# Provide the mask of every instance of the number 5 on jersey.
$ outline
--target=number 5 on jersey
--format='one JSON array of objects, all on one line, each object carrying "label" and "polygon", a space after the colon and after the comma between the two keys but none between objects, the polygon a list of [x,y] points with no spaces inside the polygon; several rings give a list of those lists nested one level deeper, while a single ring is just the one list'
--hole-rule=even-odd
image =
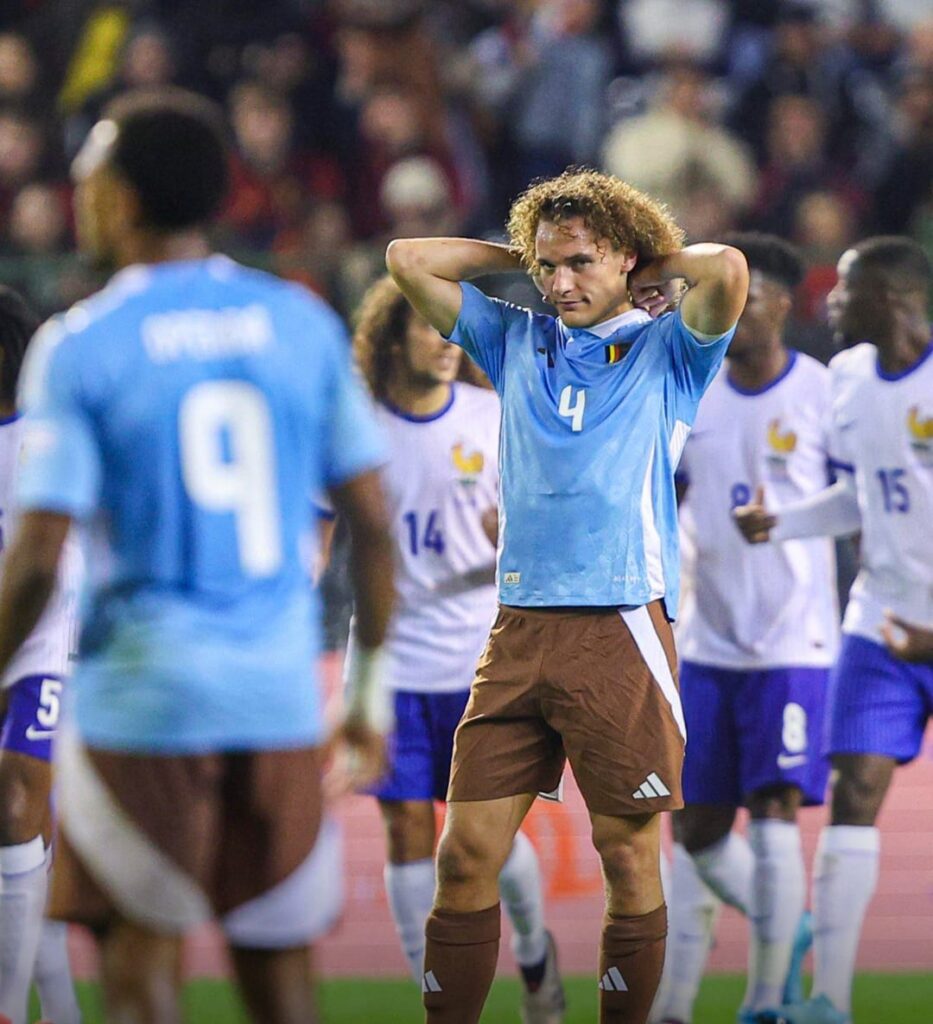
[{"label": "number 5 on jersey", "polygon": [[567,385],[561,392],[558,412],[561,417],[571,418],[571,431],[576,432],[582,431],[585,408],[586,396],[586,389],[579,389],[575,401],[573,401],[573,389],[572,385]]}]

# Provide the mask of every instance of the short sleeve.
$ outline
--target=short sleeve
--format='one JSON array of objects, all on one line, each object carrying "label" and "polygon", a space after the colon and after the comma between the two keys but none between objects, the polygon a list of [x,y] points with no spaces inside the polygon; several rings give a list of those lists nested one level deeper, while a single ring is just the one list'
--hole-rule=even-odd
[{"label": "short sleeve", "polygon": [[699,336],[685,325],[679,309],[667,318],[670,325],[670,342],[675,378],[679,389],[692,401],[699,402],[721,365],[730,342],[735,332],[734,326],[724,334],[710,338]]},{"label": "short sleeve", "polygon": [[350,363],[349,347],[343,337],[335,336],[333,344],[332,375],[330,391],[329,413],[326,419],[324,446],[323,482],[326,487],[339,486],[351,479],[377,467],[385,461],[385,451],[379,435],[371,403]]},{"label": "short sleeve", "polygon": [[80,377],[73,365],[74,341],[53,321],[41,329],[29,347],[20,382],[19,403],[25,414],[23,455],[17,479],[18,502],[22,509],[54,511],[80,520],[89,517],[97,508],[101,488],[102,466],[99,443],[90,414],[80,390]]},{"label": "short sleeve", "polygon": [[506,337],[511,323],[518,320],[527,321],[530,315],[529,311],[498,299],[491,298],[469,283],[461,282],[462,301],[459,315],[449,340],[459,346],[476,362],[489,378],[496,390],[500,391],[505,360]]}]

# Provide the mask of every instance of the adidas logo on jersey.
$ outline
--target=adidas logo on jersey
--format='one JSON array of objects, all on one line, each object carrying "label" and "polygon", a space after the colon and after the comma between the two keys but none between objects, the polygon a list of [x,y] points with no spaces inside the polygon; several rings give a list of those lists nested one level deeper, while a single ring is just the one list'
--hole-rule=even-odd
[{"label": "adidas logo on jersey", "polygon": [[670,791],[657,774],[652,772],[636,791],[632,795],[634,799],[648,799],[662,797],[671,795]]},{"label": "adidas logo on jersey", "polygon": [[612,966],[605,972],[600,981],[598,986],[600,990],[609,991],[625,992],[628,991],[628,987],[621,973],[617,967]]},{"label": "adidas logo on jersey", "polygon": [[422,993],[438,993],[442,991],[442,988],[433,972],[429,970],[423,975],[422,984]]}]

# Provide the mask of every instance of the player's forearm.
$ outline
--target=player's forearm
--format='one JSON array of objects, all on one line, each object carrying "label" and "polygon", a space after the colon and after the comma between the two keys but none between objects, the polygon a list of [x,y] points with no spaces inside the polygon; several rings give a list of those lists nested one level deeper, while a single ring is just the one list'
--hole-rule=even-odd
[{"label": "player's forearm", "polygon": [[415,309],[431,324],[446,337],[452,333],[459,315],[462,300],[459,282],[487,274],[522,270],[520,260],[505,246],[472,239],[452,238],[429,238],[425,239],[398,239],[389,244],[386,256],[387,266],[395,281]]},{"label": "player's forearm", "polygon": [[737,321],[744,307],[748,288],[748,268],[744,255],[738,250],[729,246],[712,243],[699,243],[654,261],[651,266],[660,283],[683,278],[688,289],[681,302],[681,314],[688,327],[702,334],[717,335],[729,330]]},{"label": "player's forearm", "polygon": [[854,534],[862,527],[857,499],[850,481],[842,479],[830,487],[781,509],[776,515],[777,522],[771,532],[771,540],[775,542],[823,536],[837,537]]},{"label": "player's forearm", "polygon": [[392,542],[386,529],[368,529],[355,531],[351,529],[351,577],[354,600],[357,639],[362,649],[378,648],[384,641],[395,598],[394,579],[394,564]]},{"label": "player's forearm", "polygon": [[405,281],[425,275],[456,283],[488,274],[523,270],[520,259],[508,246],[475,239],[442,237],[436,238],[398,239],[391,242],[387,250],[386,261],[390,271],[400,285]]}]

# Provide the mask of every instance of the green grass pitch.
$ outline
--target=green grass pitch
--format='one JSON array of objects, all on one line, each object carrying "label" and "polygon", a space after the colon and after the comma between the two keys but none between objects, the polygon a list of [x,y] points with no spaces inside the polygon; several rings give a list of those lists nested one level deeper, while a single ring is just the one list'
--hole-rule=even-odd
[{"label": "green grass pitch", "polygon": [[[320,987],[321,1024],[416,1024],[421,1020],[420,997],[413,984],[406,981],[378,981],[359,978],[324,982]],[[933,1020],[933,974],[862,974],[856,980],[854,1024],[931,1024]],[[223,981],[201,980],[190,983],[185,992],[186,1020],[192,1024],[245,1024],[246,1020],[231,986]],[[704,981],[693,1024],[735,1024],[735,1011],[743,991],[743,979],[738,976],[711,976]],[[496,982],[488,1001],[482,1024],[518,1024],[519,983],[512,978]],[[596,991],[593,979],[574,977],[566,980],[568,1003],[567,1024],[593,1024],[596,1020]],[[82,983],[79,987],[86,1024],[102,1024],[99,994],[94,984]]]}]

